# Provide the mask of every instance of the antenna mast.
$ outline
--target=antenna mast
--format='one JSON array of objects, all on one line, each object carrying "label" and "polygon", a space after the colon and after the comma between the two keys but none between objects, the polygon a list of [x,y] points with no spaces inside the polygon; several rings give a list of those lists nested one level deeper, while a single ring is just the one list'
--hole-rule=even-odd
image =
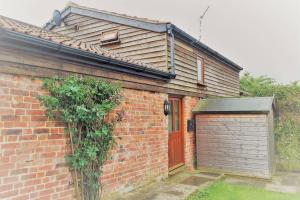
[{"label": "antenna mast", "polygon": [[202,26],[203,17],[204,18],[207,12],[210,7],[209,5],[204,12],[200,17],[200,27],[199,40],[200,42],[201,38]]}]

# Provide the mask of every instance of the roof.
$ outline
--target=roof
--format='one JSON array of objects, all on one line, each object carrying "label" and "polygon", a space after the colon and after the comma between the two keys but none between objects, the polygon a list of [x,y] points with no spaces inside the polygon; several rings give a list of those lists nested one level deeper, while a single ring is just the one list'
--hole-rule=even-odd
[{"label": "roof", "polygon": [[[134,27],[141,28],[157,32],[166,32],[167,28],[167,24],[170,24],[170,22],[165,22],[156,20],[152,20],[147,18],[142,18],[134,16],[130,16],[125,14],[121,14],[113,12],[91,8],[83,6],[81,6],[72,2],[68,2],[63,10],[61,11],[61,15],[62,19],[63,19],[72,13],[84,16],[86,16],[98,19],[110,21],[116,23],[128,25]],[[53,19],[49,19],[51,20],[45,24],[44,27],[45,29],[50,30],[55,26]]]},{"label": "roof", "polygon": [[274,99],[273,97],[254,97],[250,98],[226,98],[206,99],[200,100],[196,106],[193,110],[194,115],[195,114],[212,114],[233,113],[268,113],[273,109],[275,108]]},{"label": "roof", "polygon": [[[141,61],[119,55],[119,54],[109,50],[104,49],[97,45],[93,45],[86,43],[80,41],[70,37],[51,31],[46,30],[39,27],[6,17],[0,15],[0,29],[2,38],[10,34],[10,37],[19,37],[19,39],[25,40],[32,42],[38,43],[44,47],[54,48],[59,49],[69,54],[73,54],[74,57],[76,57],[78,62],[78,58],[84,56],[90,60],[93,58],[99,66],[99,61],[104,61],[109,64],[113,64],[120,67],[129,67],[132,73],[134,73],[138,75],[143,73],[147,77],[146,73],[153,74],[148,77],[156,78],[160,76],[166,79],[174,78],[175,77],[168,72],[161,71],[150,65],[146,64]],[[123,69],[118,69],[119,71],[123,71],[128,72]],[[21,44],[17,48],[22,48]],[[2,43],[8,41],[2,40]],[[84,62],[81,59],[80,62]]]},{"label": "roof", "polygon": [[216,51],[209,47],[205,44],[198,40],[181,29],[172,24],[170,26],[174,33],[176,37],[188,43],[192,46],[209,55],[210,56],[214,57],[217,60],[235,70],[239,71],[243,70],[243,68],[234,62],[224,56]]},{"label": "roof", "polygon": [[114,12],[92,8],[79,5],[71,1],[70,1],[66,4],[66,8],[71,7],[75,7],[80,8],[97,12],[100,12],[105,13],[111,15],[119,16],[130,19],[133,19],[146,22],[158,24],[162,24],[171,23],[167,21],[156,20],[145,18],[143,18],[135,16],[130,16],[126,14],[122,14]]},{"label": "roof", "polygon": [[112,51],[102,48],[97,45],[92,45],[75,39],[68,36],[56,33],[52,31],[48,31],[36,26],[30,24],[6,17],[0,15],[0,28],[26,34],[35,37],[41,38],[59,44],[84,51],[90,52],[99,55],[118,60],[151,68],[153,67],[147,64],[146,64],[141,61],[126,57],[120,55]]},{"label": "roof", "polygon": [[[169,22],[147,19],[149,18],[143,18],[112,12],[81,6],[72,2],[68,2],[66,6],[61,12],[63,18],[67,17],[68,15],[72,13],[90,17],[96,18],[130,26],[152,31],[157,32],[169,32],[169,30],[173,31],[175,36],[176,37],[188,43],[203,52],[211,56],[233,69],[239,71],[243,69],[242,67],[227,58],[219,53],[198,40],[173,24]],[[51,30],[55,25],[52,19],[44,26],[47,30]]]}]

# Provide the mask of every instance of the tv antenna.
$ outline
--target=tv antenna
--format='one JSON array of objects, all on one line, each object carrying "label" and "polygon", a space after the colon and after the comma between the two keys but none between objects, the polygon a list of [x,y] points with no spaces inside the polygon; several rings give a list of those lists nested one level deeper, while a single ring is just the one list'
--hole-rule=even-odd
[{"label": "tv antenna", "polygon": [[199,38],[199,42],[201,39],[202,26],[202,22],[207,12],[210,7],[209,5],[204,12],[200,17],[200,29]]}]

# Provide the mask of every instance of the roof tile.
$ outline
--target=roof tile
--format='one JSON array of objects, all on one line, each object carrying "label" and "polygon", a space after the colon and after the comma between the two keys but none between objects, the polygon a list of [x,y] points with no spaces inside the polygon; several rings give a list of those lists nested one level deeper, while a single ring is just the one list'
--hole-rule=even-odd
[{"label": "roof tile", "polygon": [[35,37],[37,37],[59,44],[84,51],[86,51],[102,56],[125,62],[130,64],[134,64],[149,68],[156,69],[153,66],[146,64],[139,60],[134,60],[134,59],[122,56],[113,51],[107,50],[98,46],[86,43],[75,39],[68,36],[62,35],[58,33],[42,29],[42,28],[16,20],[2,16],[0,14],[0,28],[16,32],[23,33]]}]

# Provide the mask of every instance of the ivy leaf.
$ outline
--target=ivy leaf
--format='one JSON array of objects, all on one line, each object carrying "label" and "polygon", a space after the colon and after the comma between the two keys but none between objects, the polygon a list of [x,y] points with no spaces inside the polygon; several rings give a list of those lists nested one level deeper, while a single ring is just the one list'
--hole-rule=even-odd
[{"label": "ivy leaf", "polygon": [[104,136],[108,135],[109,131],[109,128],[107,126],[103,126],[101,131],[103,135],[106,135]]}]

